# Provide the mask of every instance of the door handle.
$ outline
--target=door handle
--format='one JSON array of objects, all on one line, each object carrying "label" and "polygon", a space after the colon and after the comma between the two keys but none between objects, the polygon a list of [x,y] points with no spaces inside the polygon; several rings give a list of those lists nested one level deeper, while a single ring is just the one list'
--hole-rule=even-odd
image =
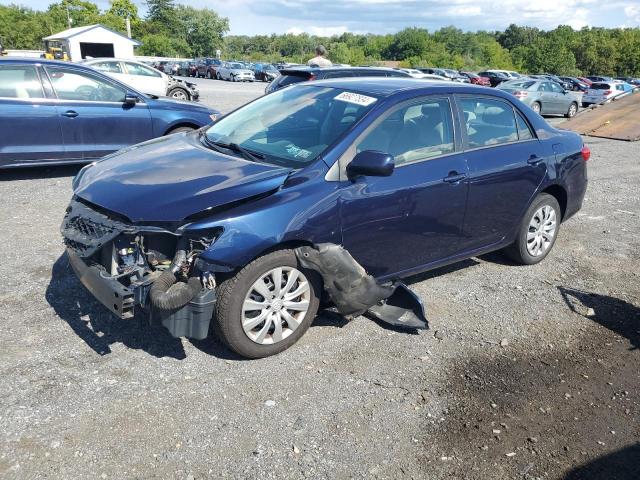
[{"label": "door handle", "polygon": [[543,162],[543,159],[535,155],[531,155],[529,159],[527,161],[528,164],[535,166]]},{"label": "door handle", "polygon": [[78,116],[79,114],[75,111],[71,110],[65,111],[67,112],[62,113],[62,117],[63,116],[70,118],[74,118]]},{"label": "door handle", "polygon": [[458,174],[457,172],[453,171],[452,170],[447,177],[443,178],[443,181],[447,183],[457,183],[465,179],[468,176],[465,174]]}]

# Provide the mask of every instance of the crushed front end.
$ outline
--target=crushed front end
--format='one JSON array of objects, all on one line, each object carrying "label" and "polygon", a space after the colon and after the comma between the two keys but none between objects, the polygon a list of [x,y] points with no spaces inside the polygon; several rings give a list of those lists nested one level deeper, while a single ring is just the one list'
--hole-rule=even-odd
[{"label": "crushed front end", "polygon": [[199,255],[215,241],[215,232],[194,235],[158,226],[142,226],[133,224],[124,218],[83,201],[76,197],[70,203],[61,226],[61,230],[70,263],[81,282],[104,306],[121,319],[132,318],[136,312],[142,312],[151,323],[164,325],[174,336],[202,339],[207,336],[215,302],[215,277],[206,268],[206,264],[199,259]]}]

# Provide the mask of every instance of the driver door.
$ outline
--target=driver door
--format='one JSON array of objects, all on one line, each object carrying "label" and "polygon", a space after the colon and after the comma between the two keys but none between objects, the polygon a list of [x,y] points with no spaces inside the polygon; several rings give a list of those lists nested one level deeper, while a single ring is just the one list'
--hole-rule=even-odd
[{"label": "driver door", "polygon": [[64,66],[45,66],[57,98],[56,105],[59,112],[67,159],[93,160],[130,145],[142,142],[153,137],[151,117],[147,106],[143,100],[134,105],[126,105],[124,101],[126,89],[102,76],[85,70]]}]

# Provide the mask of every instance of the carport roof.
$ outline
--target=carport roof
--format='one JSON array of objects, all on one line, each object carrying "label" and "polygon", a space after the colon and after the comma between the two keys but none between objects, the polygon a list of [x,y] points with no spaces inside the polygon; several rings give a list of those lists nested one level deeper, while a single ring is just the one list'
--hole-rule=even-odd
[{"label": "carport roof", "polygon": [[110,32],[115,35],[119,36],[131,42],[135,45],[141,45],[141,43],[126,36],[120,33],[110,29],[100,24],[91,25],[71,28],[49,36],[43,38],[43,40],[57,40],[68,39],[80,34],[97,28],[101,28]]}]

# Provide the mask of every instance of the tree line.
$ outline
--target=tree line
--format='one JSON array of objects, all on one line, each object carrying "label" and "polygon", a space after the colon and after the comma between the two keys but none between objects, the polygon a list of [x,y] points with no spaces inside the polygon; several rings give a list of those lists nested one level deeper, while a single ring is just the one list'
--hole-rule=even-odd
[{"label": "tree line", "polygon": [[220,49],[224,58],[274,62],[283,61],[303,63],[313,56],[316,45],[324,44],[333,62],[355,65],[374,64],[389,60],[399,61],[402,66],[434,66],[472,70],[491,68],[511,69],[531,73],[545,72],[566,75],[590,74],[640,76],[640,28],[608,28],[586,27],[577,31],[568,26],[561,26],[549,31],[513,24],[503,31],[465,32],[451,25],[432,32],[414,26],[388,35],[345,33],[339,36],[321,37],[304,34],[281,34],[246,36],[228,35],[229,21],[211,9],[177,5],[171,0],[147,0],[147,15],[141,17],[137,8],[130,0],[110,0],[110,7],[102,12],[93,2],[85,0],[64,0],[50,5],[45,12],[18,5],[0,6],[0,40],[5,48],[22,49],[41,49],[43,37],[68,28],[70,18],[72,27],[99,23],[125,34],[125,19],[129,17],[134,38],[143,43],[135,52],[140,55],[152,55],[190,58],[212,56]]}]

